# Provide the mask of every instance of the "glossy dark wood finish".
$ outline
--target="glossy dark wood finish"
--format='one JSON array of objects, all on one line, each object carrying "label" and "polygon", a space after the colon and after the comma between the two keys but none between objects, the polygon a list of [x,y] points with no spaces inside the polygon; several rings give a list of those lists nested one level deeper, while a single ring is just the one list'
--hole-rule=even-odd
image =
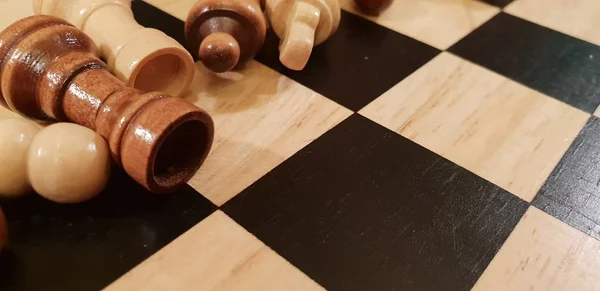
[{"label": "glossy dark wood finish", "polygon": [[370,15],[378,15],[385,10],[392,4],[393,0],[354,0],[355,3],[358,8],[363,12]]},{"label": "glossy dark wood finish", "polygon": [[157,92],[146,93],[127,87],[107,70],[105,64],[96,57],[97,48],[88,36],[67,22],[51,16],[32,16],[17,21],[0,33],[0,95],[7,107],[16,112],[32,119],[70,121],[87,127],[96,131],[108,141],[113,159],[122,166],[131,177],[151,191],[158,193],[169,192],[186,183],[198,169],[210,150],[213,139],[213,121],[207,113],[187,101]]},{"label": "glossy dark wood finish", "polygon": [[266,21],[261,11],[259,2],[255,0],[199,0],[189,12],[185,25],[185,36],[188,49],[197,58],[209,69],[215,72],[225,72],[243,64],[254,57],[262,48],[266,33]]}]

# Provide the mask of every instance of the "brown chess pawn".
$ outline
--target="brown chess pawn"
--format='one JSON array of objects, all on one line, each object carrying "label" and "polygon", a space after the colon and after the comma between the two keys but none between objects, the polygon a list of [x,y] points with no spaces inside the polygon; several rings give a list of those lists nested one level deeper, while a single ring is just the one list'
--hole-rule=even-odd
[{"label": "brown chess pawn", "polygon": [[189,13],[185,25],[185,35],[189,50],[198,57],[207,68],[215,72],[223,72],[231,70],[253,58],[261,49],[265,39],[266,31],[266,22],[258,0],[198,0]]},{"label": "brown chess pawn", "polygon": [[354,0],[355,3],[358,8],[364,13],[370,15],[376,16],[380,14],[385,10],[392,4],[393,0]]},{"label": "brown chess pawn", "polygon": [[341,14],[340,6],[338,0],[266,0],[265,8],[265,12],[271,26],[280,39],[280,61],[287,67],[294,70],[302,70],[308,61],[313,47],[320,44],[329,38],[337,29],[339,25]]},{"label": "brown chess pawn", "polygon": [[107,140],[113,159],[124,168],[131,177],[151,191],[159,193],[168,192],[188,181],[202,164],[211,147],[213,139],[213,123],[211,117],[204,111],[180,98],[175,98],[159,92],[144,93],[136,89],[127,87],[107,70],[105,64],[95,57],[96,46],[88,36],[64,20],[55,17],[38,15],[24,18],[14,23],[0,33],[0,99],[12,110],[31,119],[69,121],[90,128]]},{"label": "brown chess pawn", "polygon": [[142,27],[134,20],[130,0],[33,0],[33,6],[36,14],[52,15],[64,19],[83,31],[95,42],[99,49],[99,53],[106,61],[111,72],[127,85],[141,90],[145,92],[160,91],[175,96],[180,96],[188,90],[195,73],[194,62],[190,54],[176,41],[158,30]]}]

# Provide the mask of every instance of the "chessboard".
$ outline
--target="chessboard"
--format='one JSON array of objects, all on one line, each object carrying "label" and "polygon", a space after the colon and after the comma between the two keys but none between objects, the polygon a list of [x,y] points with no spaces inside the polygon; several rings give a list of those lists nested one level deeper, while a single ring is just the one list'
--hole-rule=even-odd
[{"label": "chessboard", "polygon": [[[278,61],[278,37],[270,30],[260,54],[242,69],[215,75],[198,62],[191,91],[184,98],[211,113],[215,123],[215,140],[211,154],[186,187],[168,195],[151,194],[117,168],[102,194],[88,202],[70,205],[54,203],[34,195],[22,199],[0,200],[10,231],[10,244],[0,255],[0,290],[507,290],[600,290],[600,63],[599,2],[595,0],[399,0],[377,17],[362,15],[350,0],[339,0],[343,9],[340,27],[332,37],[314,49],[307,67],[299,72],[287,69]],[[159,29],[180,42],[184,42],[184,21],[195,0],[132,1],[135,19],[144,26]],[[30,0],[0,0],[0,29],[32,13]],[[2,110],[0,116],[11,117],[12,113]]]}]

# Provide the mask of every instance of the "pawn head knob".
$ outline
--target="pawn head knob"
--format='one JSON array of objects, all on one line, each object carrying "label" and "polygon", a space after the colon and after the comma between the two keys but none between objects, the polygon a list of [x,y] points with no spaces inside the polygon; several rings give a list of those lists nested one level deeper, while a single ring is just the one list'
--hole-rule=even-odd
[{"label": "pawn head knob", "polygon": [[215,32],[205,38],[200,45],[198,53],[200,59],[207,68],[214,72],[220,73],[230,71],[238,64],[240,57],[240,48],[238,43],[234,37],[229,34],[220,32]]}]

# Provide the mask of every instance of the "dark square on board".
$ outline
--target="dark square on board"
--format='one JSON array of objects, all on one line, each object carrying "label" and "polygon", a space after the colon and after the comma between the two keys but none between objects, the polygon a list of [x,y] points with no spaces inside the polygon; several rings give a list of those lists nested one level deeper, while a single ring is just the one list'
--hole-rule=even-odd
[{"label": "dark square on board", "polygon": [[494,5],[501,8],[505,7],[512,2],[514,1],[512,0],[479,0],[481,1],[489,4]]},{"label": "dark square on board", "polygon": [[600,239],[600,119],[593,116],[582,130],[551,174],[536,196],[532,204],[536,207],[591,236]]},{"label": "dark square on board", "polygon": [[10,232],[10,245],[0,256],[0,290],[44,290],[48,291],[91,290],[101,290],[216,210],[216,206],[187,185],[174,193],[163,195],[152,194],[131,179],[121,170],[114,168],[112,176],[106,189],[97,197],[85,203],[69,205],[53,203],[36,195],[17,200],[0,200],[0,204],[5,212]]},{"label": "dark square on board", "polygon": [[328,290],[467,290],[471,288],[492,259],[529,205],[515,196],[403,137],[359,115],[355,114],[294,155],[223,206],[226,213],[285,258]]},{"label": "dark square on board", "polygon": [[[342,11],[341,23],[336,33],[324,43],[314,48],[307,66],[301,71],[294,71],[286,68],[279,62],[279,38],[269,29],[263,48],[255,59],[315,91],[352,110],[357,111],[375,99],[437,55],[439,50],[355,15]],[[137,21],[142,25],[158,29],[185,45],[182,21],[142,1],[133,1],[132,7]]]},{"label": "dark square on board", "polygon": [[589,113],[594,112],[600,103],[600,47],[595,45],[505,13],[501,12],[450,48],[449,51],[527,86]]},{"label": "dark square on board", "polygon": [[314,47],[307,66],[302,71],[295,71],[285,68],[279,60],[279,40],[273,32],[269,30],[263,49],[255,59],[313,90],[352,110],[357,111],[375,99],[426,63],[439,53],[439,50],[348,12],[342,11],[342,18],[338,29],[333,36],[320,45]]},{"label": "dark square on board", "polygon": [[131,6],[136,22],[145,27],[157,29],[163,32],[175,40],[179,42],[182,46],[186,47],[185,41],[184,22],[152,5],[140,0],[138,1],[132,1]]}]

